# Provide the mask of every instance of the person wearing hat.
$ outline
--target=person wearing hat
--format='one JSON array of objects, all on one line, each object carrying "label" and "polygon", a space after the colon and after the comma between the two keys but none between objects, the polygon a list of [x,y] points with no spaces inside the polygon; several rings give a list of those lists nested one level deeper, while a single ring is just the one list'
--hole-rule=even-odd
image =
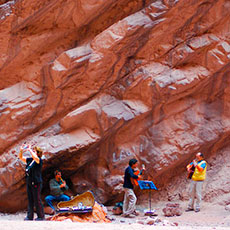
[{"label": "person wearing hat", "polygon": [[[191,211],[199,212],[200,210],[200,205],[202,198],[202,191],[203,183],[206,177],[207,162],[204,159],[203,153],[199,152],[196,155],[196,159],[187,166],[187,170],[188,172],[192,165],[193,166],[195,167],[194,172],[191,178],[191,182],[189,192],[190,197],[188,206],[186,210],[186,212]],[[195,197],[196,199],[196,204],[195,201]],[[195,208],[194,206],[195,204]]]},{"label": "person wearing hat", "polygon": [[[25,219],[23,220],[33,220],[34,218],[34,205],[36,208],[37,218],[34,220],[44,220],[44,211],[42,202],[41,198],[42,180],[42,165],[43,163],[41,158],[42,158],[43,151],[38,147],[36,146],[32,149],[30,145],[23,144],[20,149],[19,154],[19,159],[24,163],[26,163],[26,184],[27,190],[28,206],[27,215]],[[24,157],[22,153],[26,152],[30,153],[31,157]]]}]

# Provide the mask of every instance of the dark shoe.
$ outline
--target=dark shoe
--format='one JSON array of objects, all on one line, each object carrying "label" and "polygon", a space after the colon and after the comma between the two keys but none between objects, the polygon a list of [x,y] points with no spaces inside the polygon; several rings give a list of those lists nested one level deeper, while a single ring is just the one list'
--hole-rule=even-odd
[{"label": "dark shoe", "polygon": [[33,219],[26,217],[25,216],[24,221],[33,221]]},{"label": "dark shoe", "polygon": [[35,221],[44,221],[46,219],[44,218],[36,218]]},{"label": "dark shoe", "polygon": [[139,216],[141,214],[139,212],[135,210],[132,214],[136,216]]},{"label": "dark shoe", "polygon": [[53,210],[53,208],[51,213],[50,211],[50,215],[55,215],[56,214],[56,210]]},{"label": "dark shoe", "polygon": [[186,212],[193,211],[195,210],[191,208],[187,208],[185,211]]},{"label": "dark shoe", "polygon": [[200,212],[200,209],[198,207],[196,210],[195,208],[195,212]]}]

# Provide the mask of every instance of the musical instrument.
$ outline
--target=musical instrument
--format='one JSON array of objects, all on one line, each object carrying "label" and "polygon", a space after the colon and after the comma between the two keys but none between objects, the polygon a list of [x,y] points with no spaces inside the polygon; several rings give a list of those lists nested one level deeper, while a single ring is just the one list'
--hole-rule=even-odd
[{"label": "musical instrument", "polygon": [[139,178],[138,179],[130,178],[131,179],[131,183],[135,186],[138,186],[138,180],[142,179],[139,177],[143,174],[141,173],[145,170],[145,166],[143,163],[142,168],[141,170],[138,169],[134,171],[134,174],[138,176]]},{"label": "musical instrument", "polygon": [[75,197],[68,201],[62,201],[57,204],[57,213],[88,213],[93,211],[93,207],[95,203],[95,199],[93,193],[90,191],[86,191],[86,192],[80,195],[76,195]]},{"label": "musical instrument", "polygon": [[195,170],[195,166],[194,166],[193,162],[188,165],[187,166],[188,175],[187,176],[188,179],[191,179]]},{"label": "musical instrument", "polygon": [[61,186],[64,185],[65,185],[65,186],[61,188],[64,188],[66,186],[66,182],[60,177],[61,182],[62,182]]}]

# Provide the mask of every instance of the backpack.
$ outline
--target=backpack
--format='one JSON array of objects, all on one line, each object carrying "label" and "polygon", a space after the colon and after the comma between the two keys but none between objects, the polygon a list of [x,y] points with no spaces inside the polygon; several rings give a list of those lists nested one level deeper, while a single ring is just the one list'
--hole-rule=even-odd
[{"label": "backpack", "polygon": [[116,203],[112,210],[112,213],[115,215],[119,215],[123,213],[123,202],[120,202]]}]

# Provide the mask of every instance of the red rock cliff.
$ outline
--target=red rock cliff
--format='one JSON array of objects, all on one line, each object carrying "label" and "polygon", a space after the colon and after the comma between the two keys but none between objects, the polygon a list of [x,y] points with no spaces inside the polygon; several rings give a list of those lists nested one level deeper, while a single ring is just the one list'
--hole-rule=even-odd
[{"label": "red rock cliff", "polygon": [[[44,186],[43,194],[47,193],[47,183],[54,168],[60,168],[65,178],[70,178],[73,192],[80,192],[90,189],[95,193],[97,200],[104,203],[112,201],[122,194],[123,172],[130,158],[136,157],[146,165],[148,178],[156,183],[159,188],[163,188],[175,177],[184,172],[184,167],[194,156],[197,151],[203,151],[207,159],[216,154],[229,144],[230,122],[230,89],[230,0],[195,0],[191,1],[179,0],[106,0],[78,0],[51,0],[47,1],[22,0],[18,1],[0,1],[0,155],[0,211],[14,212],[26,207],[26,197],[24,175],[24,166],[17,157],[20,145],[25,141],[35,143],[45,149],[43,170]],[[207,195],[211,196],[211,190],[207,190]],[[224,191],[230,191],[229,185]]]}]

